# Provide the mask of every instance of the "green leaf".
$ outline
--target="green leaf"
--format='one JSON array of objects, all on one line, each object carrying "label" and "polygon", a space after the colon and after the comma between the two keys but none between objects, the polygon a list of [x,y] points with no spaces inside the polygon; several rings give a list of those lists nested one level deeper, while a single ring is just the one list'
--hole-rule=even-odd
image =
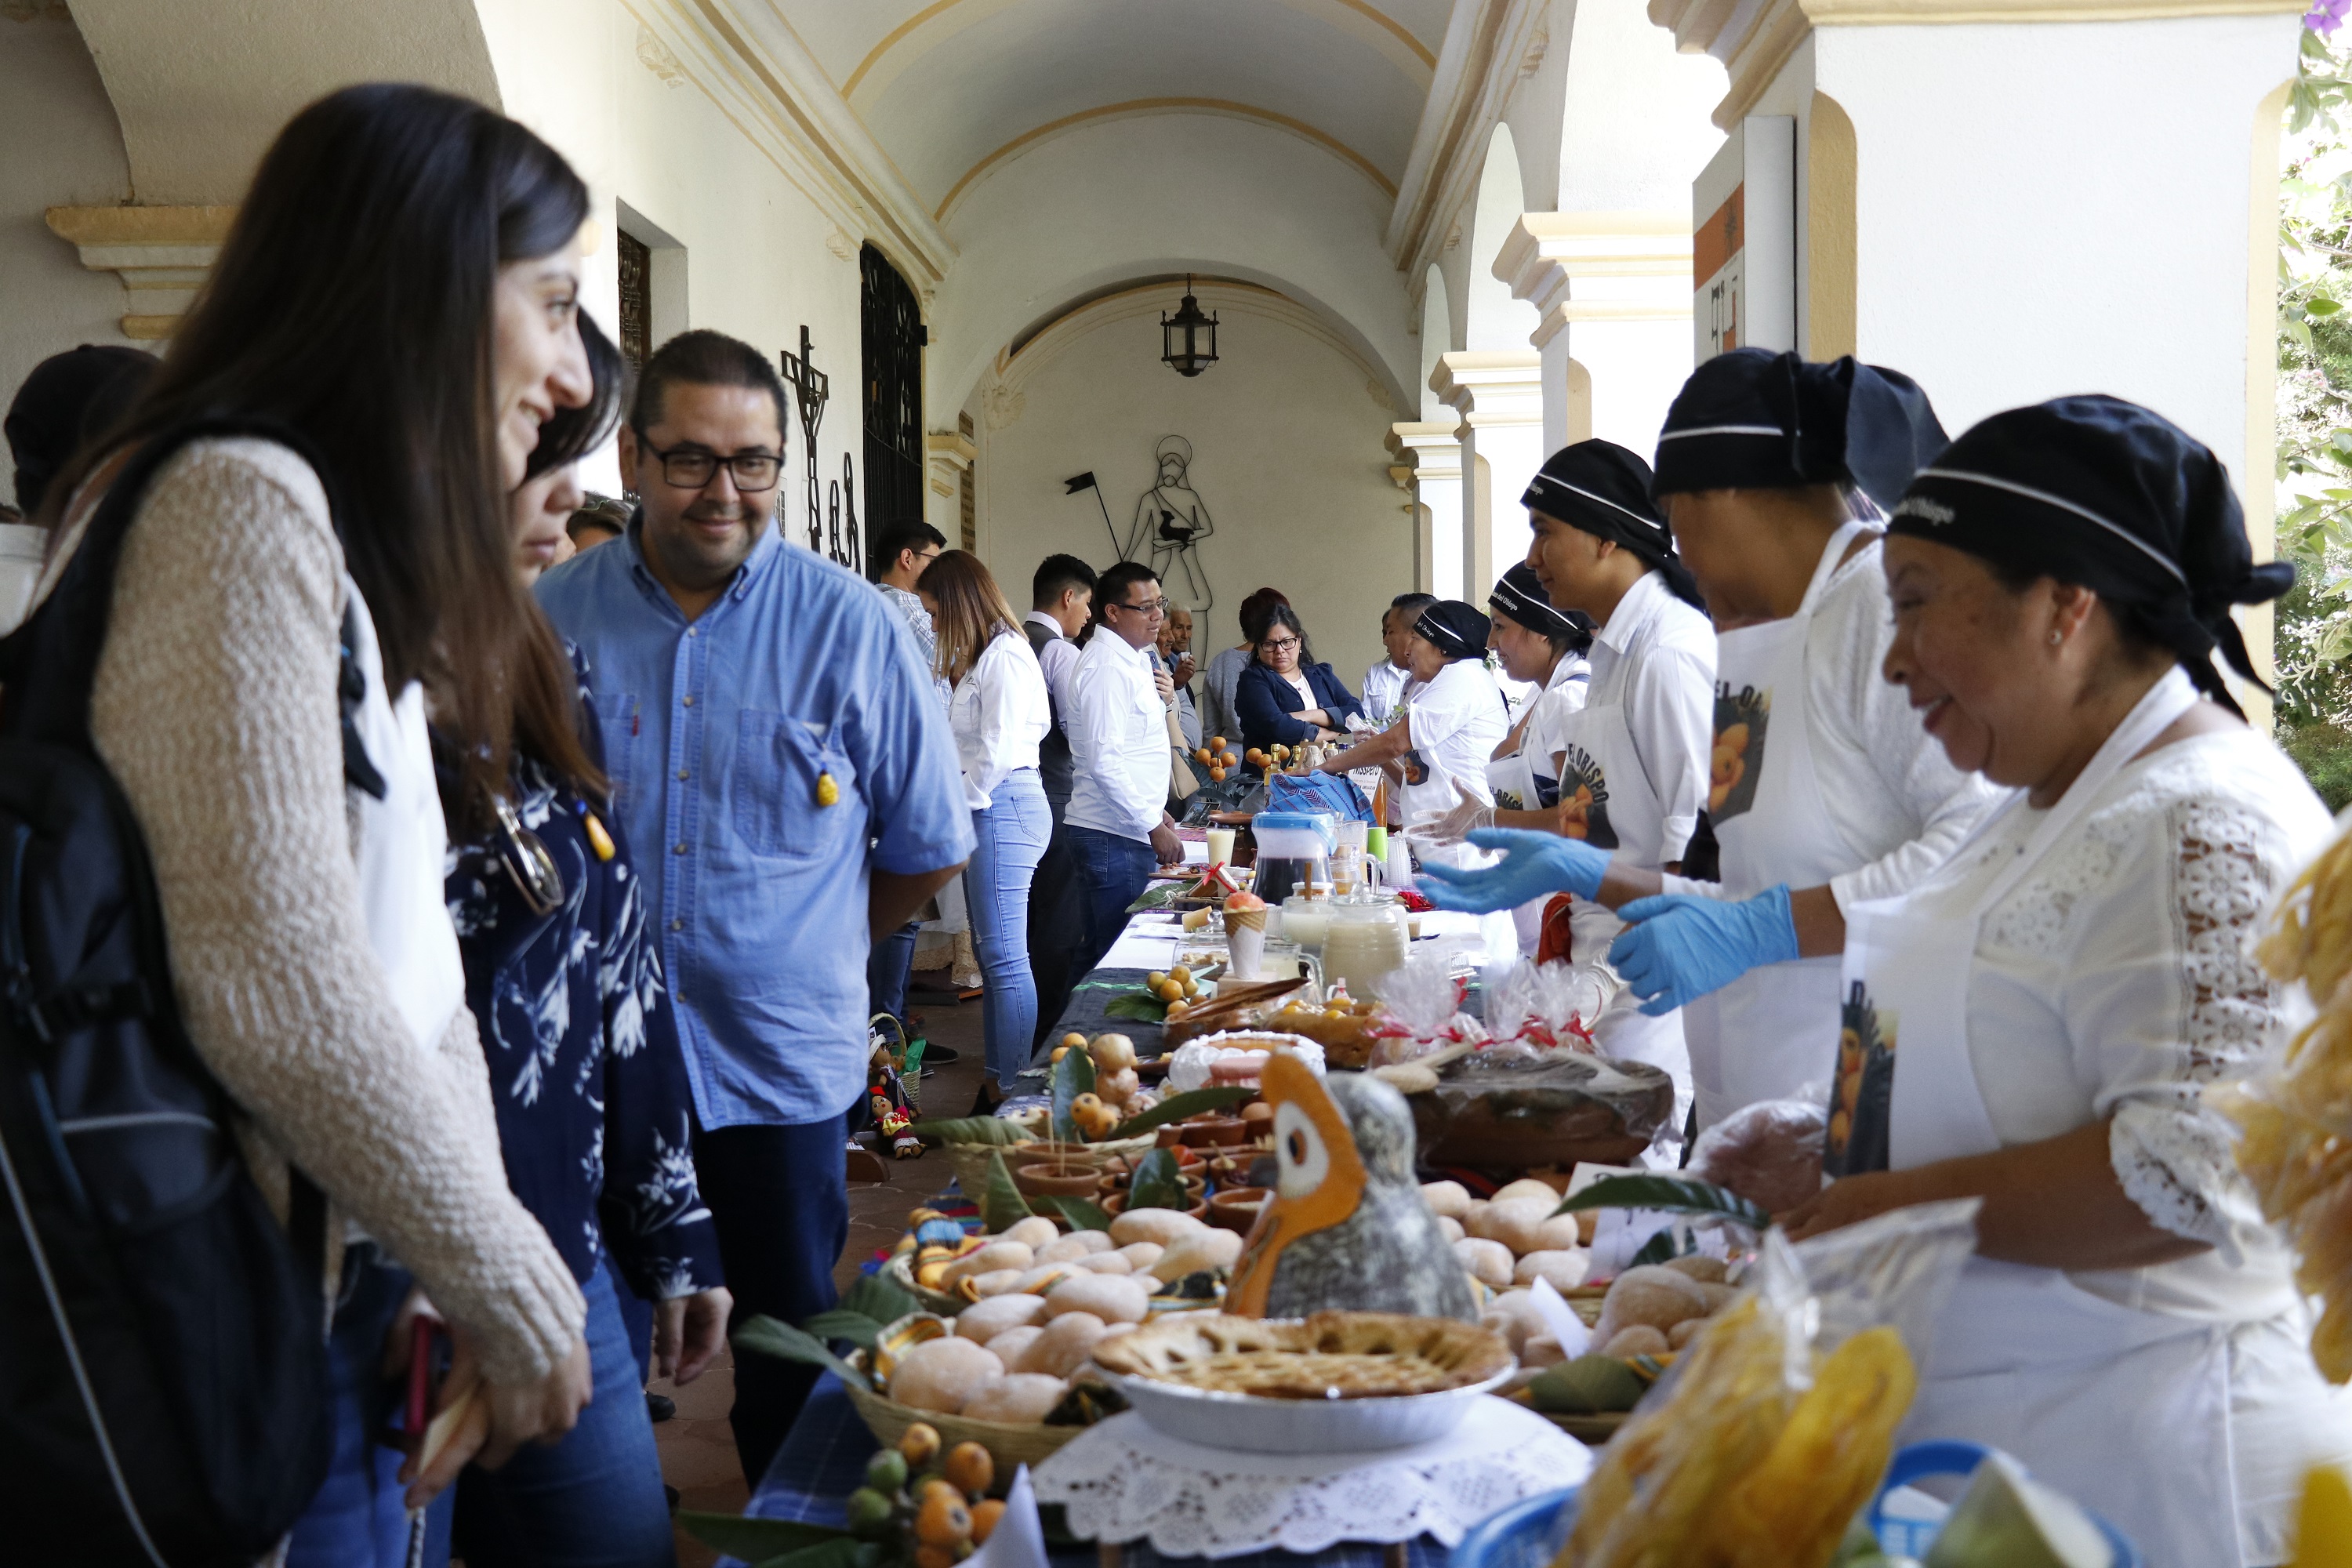
[{"label": "green leaf", "polygon": [[1769,1227],[1771,1216],[1750,1201],[1713,1184],[1675,1176],[1644,1174],[1609,1177],[1598,1180],[1555,1209],[1554,1215],[1605,1208],[1615,1208],[1694,1215],[1734,1220],[1759,1232]]},{"label": "green leaf", "polygon": [[854,1568],[859,1558],[859,1542],[853,1539],[843,1537],[766,1559],[756,1563],[753,1568]]},{"label": "green leaf", "polygon": [[[1071,1114],[1070,1106],[1080,1095],[1093,1092],[1096,1087],[1093,1063],[1087,1050],[1073,1047],[1064,1053],[1059,1062],[1053,1064],[1050,1092],[1052,1105],[1051,1124],[1055,1139],[1066,1143],[1078,1144],[1087,1141]],[[991,1225],[992,1232],[1003,1227]]]},{"label": "green leaf", "polygon": [[1257,1090],[1246,1086],[1230,1086],[1220,1088],[1206,1088],[1171,1096],[1151,1109],[1120,1122],[1109,1134],[1114,1140],[1138,1136],[1157,1127],[1244,1102],[1255,1097]]},{"label": "green leaf", "polygon": [[869,1379],[833,1352],[823,1341],[809,1332],[762,1314],[753,1317],[730,1337],[734,1348],[831,1370],[846,1384],[870,1388]]},{"label": "green leaf", "polygon": [[1110,1000],[1104,1008],[1105,1017],[1118,1017],[1157,1024],[1166,1022],[1167,1006],[1165,1003],[1143,992],[1130,992]]},{"label": "green leaf", "polygon": [[922,1302],[906,1288],[878,1272],[861,1274],[844,1295],[838,1306],[842,1311],[858,1314],[884,1326],[911,1312],[924,1310]]},{"label": "green leaf", "polygon": [[1633,1256],[1628,1267],[1663,1264],[1678,1256],[1675,1227],[1670,1226],[1653,1236]]},{"label": "green leaf", "polygon": [[979,1206],[985,1229],[992,1234],[1000,1234],[1032,1213],[1013,1180],[1001,1152],[991,1155],[989,1172]]},{"label": "green leaf", "polygon": [[1135,913],[1165,909],[1182,898],[1191,884],[1181,881],[1170,881],[1150,887],[1127,908],[1127,913]]},{"label": "green leaf", "polygon": [[696,1540],[723,1553],[761,1565],[781,1555],[841,1542],[855,1545],[845,1531],[803,1522],[693,1510],[680,1510],[673,1516]]},{"label": "green leaf", "polygon": [[915,1121],[910,1130],[917,1137],[946,1143],[982,1144],[1007,1146],[1034,1140],[1034,1135],[1024,1123],[993,1116]]},{"label": "green leaf", "polygon": [[2304,309],[2308,315],[2318,317],[2329,317],[2345,309],[2339,301],[2325,296],[2315,296],[2305,302]]},{"label": "green leaf", "polygon": [[1076,1230],[1099,1231],[1108,1232],[1110,1226],[1110,1216],[1097,1205],[1083,1197],[1059,1196],[1045,1199],[1058,1210]]},{"label": "green leaf", "polygon": [[824,1341],[847,1341],[870,1352],[886,1324],[866,1314],[841,1309],[814,1314],[800,1325],[804,1331]]},{"label": "green leaf", "polygon": [[1171,1149],[1155,1148],[1136,1163],[1129,1185],[1129,1209],[1163,1208],[1182,1210],[1190,1205],[1175,1155]]}]

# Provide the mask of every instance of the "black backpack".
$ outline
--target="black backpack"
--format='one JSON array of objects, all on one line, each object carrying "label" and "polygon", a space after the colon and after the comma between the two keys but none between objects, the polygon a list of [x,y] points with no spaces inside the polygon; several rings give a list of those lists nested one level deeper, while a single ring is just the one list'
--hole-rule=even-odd
[{"label": "black backpack", "polygon": [[[333,1447],[321,1291],[324,1199],[296,1172],[292,1240],[269,1214],[230,1132],[231,1100],[193,1050],[178,1015],[152,871],[139,826],[89,736],[89,700],[122,544],[144,487],[169,456],[199,435],[261,435],[312,458],[299,437],[248,419],[187,424],[147,443],[114,480],[55,592],[0,648],[0,1555],[14,1561],[184,1568],[250,1563],[283,1537],[324,1480]],[[349,719],[360,694],[347,618],[343,680],[347,776],[381,793]]]}]

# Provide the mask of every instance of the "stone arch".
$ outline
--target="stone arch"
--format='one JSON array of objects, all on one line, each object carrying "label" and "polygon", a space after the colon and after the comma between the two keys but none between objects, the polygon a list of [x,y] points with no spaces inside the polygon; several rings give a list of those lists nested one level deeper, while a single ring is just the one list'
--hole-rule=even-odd
[{"label": "stone arch", "polygon": [[1494,275],[1495,262],[1527,207],[1519,161],[1509,126],[1498,123],[1492,133],[1471,214],[1465,347],[1473,352],[1522,352],[1530,349],[1530,337],[1539,321],[1532,304],[1514,298],[1509,285]]},{"label": "stone arch", "polygon": [[1453,317],[1443,270],[1433,263],[1427,269],[1422,310],[1420,338],[1421,354],[1418,395],[1421,420],[1434,421],[1447,417],[1449,411],[1432,384],[1437,373],[1441,357],[1453,347]]}]

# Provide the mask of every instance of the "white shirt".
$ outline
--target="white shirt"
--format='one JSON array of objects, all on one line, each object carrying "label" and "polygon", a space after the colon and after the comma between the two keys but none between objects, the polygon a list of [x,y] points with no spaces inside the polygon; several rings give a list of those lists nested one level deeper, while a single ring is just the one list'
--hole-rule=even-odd
[{"label": "white shirt", "polygon": [[1143,841],[1160,825],[1171,782],[1171,752],[1165,708],[1153,680],[1149,649],[1133,648],[1112,630],[1098,629],[1080,654],[1063,712],[1073,756],[1073,794],[1065,813],[1065,823]]},{"label": "white shirt", "polygon": [[1661,815],[1660,860],[1678,862],[1707,799],[1712,750],[1715,693],[1715,633],[1707,617],[1675,595],[1661,574],[1652,570],[1628,590],[1595,637],[1589,657],[1591,678],[1583,707],[1619,707]]},{"label": "white shirt", "polygon": [[1024,617],[1024,623],[1041,626],[1051,634],[1051,638],[1037,654],[1037,659],[1052,700],[1066,714],[1070,700],[1070,684],[1082,651],[1065,634],[1058,621],[1044,612],[1034,611]]},{"label": "white shirt", "polygon": [[1556,768],[1563,747],[1559,738],[1559,721],[1584,709],[1590,688],[1590,662],[1583,654],[1570,654],[1560,658],[1533,703],[1522,738],[1521,750],[1532,759],[1540,761],[1546,768]]},{"label": "white shirt", "polygon": [[1385,726],[1402,700],[1404,689],[1410,679],[1409,672],[1383,659],[1368,669],[1362,684],[1362,708],[1366,719],[1379,728]]},{"label": "white shirt", "polygon": [[993,637],[971,669],[953,689],[949,710],[969,804],[975,812],[989,808],[994,789],[1013,772],[1038,766],[1038,745],[1052,726],[1046,682],[1024,637],[1006,628]]},{"label": "white shirt", "polygon": [[1425,764],[1428,777],[1422,784],[1406,786],[1404,805],[1408,823],[1415,811],[1452,808],[1459,803],[1453,785],[1458,782],[1483,804],[1492,805],[1492,793],[1485,769],[1508,729],[1507,710],[1499,689],[1483,661],[1467,658],[1450,661],[1412,697],[1408,708],[1411,744]]},{"label": "white shirt", "polygon": [[[1808,630],[1804,652],[1804,697],[1811,765],[1833,826],[1845,844],[1855,869],[1832,877],[1829,885],[1842,912],[1854,902],[1902,895],[1943,861],[2004,793],[1978,775],[1959,773],[1912,710],[1906,690],[1884,679],[1883,662],[1894,632],[1879,542],[1873,541],[1839,566],[1824,586]],[[1725,897],[1722,885],[1670,879],[1667,891]]]}]

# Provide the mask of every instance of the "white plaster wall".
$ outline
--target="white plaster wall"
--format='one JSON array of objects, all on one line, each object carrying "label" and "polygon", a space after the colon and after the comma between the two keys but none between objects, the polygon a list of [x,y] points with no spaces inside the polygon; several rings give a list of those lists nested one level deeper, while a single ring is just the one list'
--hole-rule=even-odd
[{"label": "white plaster wall", "polygon": [[[845,454],[862,468],[859,273],[855,249],[845,260],[826,246],[835,222],[732,116],[699,65],[680,59],[685,76],[673,87],[639,59],[637,18],[613,0],[478,0],[505,109],[562,152],[593,186],[604,240],[589,265],[588,306],[609,331],[617,331],[616,201],[625,204],[685,248],[687,325],[726,331],[774,354],[797,345],[801,323],[811,328],[816,364],[832,376],[832,399],[819,430],[818,478],[828,486],[841,478]],[[789,538],[805,539],[804,464],[795,421],[787,430],[790,457],[781,499]],[[616,489],[618,469],[609,447],[585,465],[583,480],[592,489]]]},{"label": "white plaster wall", "polygon": [[[0,104],[5,104],[5,152],[0,152],[0,411],[39,360],[82,343],[123,343],[118,322],[128,303],[116,274],[83,269],[72,247],[47,229],[42,216],[48,205],[118,204],[130,195],[130,174],[120,130],[95,66],[72,20],[61,6],[22,19],[0,11]],[[0,451],[0,500],[15,500],[5,479],[5,453]]]},{"label": "white plaster wall", "polygon": [[1191,478],[1218,529],[1199,549],[1214,591],[1215,607],[1197,619],[1196,646],[1205,656],[1240,640],[1235,617],[1241,599],[1262,584],[1281,588],[1297,607],[1319,658],[1331,662],[1352,691],[1381,654],[1378,618],[1390,598],[1413,585],[1412,534],[1404,497],[1388,478],[1383,433],[1399,414],[1372,401],[1361,366],[1332,345],[1261,316],[1221,346],[1222,361],[1196,378],[1181,378],[1160,364],[1157,321],[1132,314],[1075,335],[1021,381],[1022,413],[1009,426],[982,429],[978,461],[981,552],[1017,605],[1026,607],[1031,574],[1045,553],[1071,552],[1102,568],[1116,559],[1092,493],[1066,494],[1062,480],[1091,468],[1122,540],[1139,497],[1155,479],[1153,452],[1162,435],[1183,434],[1195,448]]},{"label": "white plaster wall", "polygon": [[1859,345],[1864,356],[1917,376],[1953,434],[1998,410],[2071,392],[2104,391],[2141,402],[2173,418],[2241,471],[2244,455],[2251,153],[2258,102],[2294,72],[2299,22],[2290,15],[2117,24],[1825,28],[1814,37],[1814,79],[1853,119],[1858,153]]},{"label": "white plaster wall", "polygon": [[[1687,187],[1724,140],[1709,118],[1725,88],[1725,72],[1709,56],[1676,53],[1671,33],[1650,23],[1641,6],[1607,0],[1557,0],[1546,68],[1515,101],[1512,120],[1530,192],[1551,197],[1529,205],[1568,211],[1682,209],[1688,202]],[[1555,94],[1536,90],[1551,73],[1554,53],[1566,54],[1561,88]],[[1519,119],[1522,102],[1529,111],[1526,123]]]},{"label": "white plaster wall", "polygon": [[1305,140],[1258,123],[1208,114],[1168,114],[1105,121],[1047,138],[1001,165],[964,193],[948,217],[948,232],[961,252],[929,313],[934,345],[927,369],[927,428],[946,429],[993,358],[1018,334],[1076,299],[1139,277],[1194,271],[1275,288],[1316,311],[1391,377],[1402,405],[1411,407],[1420,351],[1409,331],[1404,280],[1380,246],[1391,197],[1360,172]]}]

